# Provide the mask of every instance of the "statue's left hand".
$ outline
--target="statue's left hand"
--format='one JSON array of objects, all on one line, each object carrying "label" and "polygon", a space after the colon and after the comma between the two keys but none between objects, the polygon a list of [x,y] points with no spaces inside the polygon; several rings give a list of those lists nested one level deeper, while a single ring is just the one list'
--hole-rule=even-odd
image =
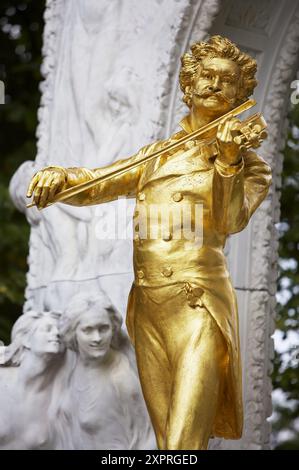
[{"label": "statue's left hand", "polygon": [[45,207],[47,203],[52,201],[55,194],[65,188],[67,183],[67,172],[65,168],[59,167],[54,166],[52,167],[47,167],[39,171],[33,176],[29,185],[27,193],[27,197],[31,197],[33,194],[34,202],[38,209]]},{"label": "statue's left hand", "polygon": [[240,146],[234,142],[235,133],[239,130],[241,125],[241,121],[234,117],[229,117],[220,122],[217,132],[216,137],[219,152],[218,157],[219,160],[226,164],[236,164],[240,160],[241,154],[240,150]]}]

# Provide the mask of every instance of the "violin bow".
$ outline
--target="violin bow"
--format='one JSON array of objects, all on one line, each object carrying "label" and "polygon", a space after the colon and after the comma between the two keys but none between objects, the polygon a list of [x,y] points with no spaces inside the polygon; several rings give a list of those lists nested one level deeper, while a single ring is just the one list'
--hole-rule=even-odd
[{"label": "violin bow", "polygon": [[[57,202],[61,202],[86,190],[90,189],[96,185],[107,181],[117,176],[119,176],[137,167],[158,157],[171,150],[175,150],[189,141],[197,138],[201,136],[206,132],[211,130],[218,126],[221,121],[229,117],[234,117],[248,110],[256,105],[256,100],[250,99],[232,110],[209,123],[179,139],[175,142],[170,144],[162,149],[156,151],[133,163],[126,164],[122,167],[110,172],[105,175],[101,175],[56,194],[51,202],[50,202],[44,207],[48,207]],[[34,201],[26,205],[27,209],[36,205]]]}]

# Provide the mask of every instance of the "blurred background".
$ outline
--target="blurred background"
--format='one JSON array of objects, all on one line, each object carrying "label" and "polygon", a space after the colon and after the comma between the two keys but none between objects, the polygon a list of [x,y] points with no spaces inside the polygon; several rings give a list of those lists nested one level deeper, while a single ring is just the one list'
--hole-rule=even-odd
[{"label": "blurred background", "polygon": [[[36,139],[37,113],[40,97],[39,86],[41,79],[40,71],[42,42],[44,1],[16,1],[2,0],[0,7],[0,78],[5,84],[5,104],[0,106],[0,163],[1,167],[0,176],[0,338],[5,344],[9,342],[11,327],[22,311],[26,279],[29,231],[29,225],[24,216],[15,209],[9,197],[8,188],[10,178],[24,160],[34,160],[36,152]],[[285,144],[281,196],[281,221],[277,226],[280,236],[279,257],[279,270],[276,321],[274,371],[272,376],[274,412],[271,418],[273,430],[273,448],[278,449],[299,449],[299,336],[298,332],[299,314],[299,276],[298,271],[299,249],[299,104],[290,105],[287,137]]]}]

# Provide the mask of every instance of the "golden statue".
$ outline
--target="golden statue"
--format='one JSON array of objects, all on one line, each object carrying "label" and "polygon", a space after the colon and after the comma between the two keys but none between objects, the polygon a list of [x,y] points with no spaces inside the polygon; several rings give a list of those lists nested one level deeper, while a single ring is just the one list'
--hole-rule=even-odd
[{"label": "golden statue", "polygon": [[[50,167],[45,168],[33,175],[27,195],[39,209],[58,201],[77,206],[96,204],[114,200],[121,196],[136,197],[134,249],[134,269],[135,279],[129,295],[126,323],[129,335],[135,348],[139,375],[144,396],[156,436],[158,448],[167,450],[206,449],[211,436],[229,439],[241,438],[243,424],[242,381],[236,295],[231,283],[223,250],[227,236],[245,229],[251,216],[266,196],[272,179],[270,166],[250,148],[257,148],[265,135],[265,123],[259,114],[242,122],[235,115],[252,106],[252,101],[248,100],[256,85],[256,61],[241,51],[229,40],[220,36],[213,36],[206,42],[194,43],[181,60],[180,85],[190,112],[180,123],[182,130],[167,139],[145,146],[134,156],[97,169]],[[174,211],[187,205],[194,209],[197,203],[203,204],[202,219],[203,238],[200,246],[181,235],[182,223],[172,224],[171,228],[158,219],[151,220],[149,208],[154,204]],[[148,230],[158,233],[155,237],[140,235],[136,221],[140,222],[140,213],[145,214]],[[191,211],[191,226],[196,224],[195,213]]]}]

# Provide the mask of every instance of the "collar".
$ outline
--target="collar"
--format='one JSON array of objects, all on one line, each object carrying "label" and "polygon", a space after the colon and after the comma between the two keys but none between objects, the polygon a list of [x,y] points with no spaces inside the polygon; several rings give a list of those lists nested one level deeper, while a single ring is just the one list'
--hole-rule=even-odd
[{"label": "collar", "polygon": [[185,132],[190,133],[192,132],[190,121],[190,114],[189,114],[183,118],[179,123],[179,125]]},{"label": "collar", "polygon": [[[201,148],[201,152],[202,156],[210,161],[210,162],[215,159],[218,152],[218,150],[217,146],[215,142],[215,137],[209,137],[209,138],[197,140],[194,141],[194,144],[199,144]],[[188,114],[179,122],[179,126],[188,134],[192,132],[193,132],[191,125],[190,118],[190,114]],[[184,145],[188,148],[189,148],[188,143]]]},{"label": "collar", "polygon": [[[193,132],[192,128],[191,127],[191,123],[190,114],[188,114],[179,122],[179,126],[188,134]],[[214,148],[215,146],[215,135],[211,135],[211,136],[205,138],[201,138],[198,140],[194,140],[194,143],[199,144],[205,145],[206,144],[212,144]],[[188,148],[188,143],[187,146]]]}]

